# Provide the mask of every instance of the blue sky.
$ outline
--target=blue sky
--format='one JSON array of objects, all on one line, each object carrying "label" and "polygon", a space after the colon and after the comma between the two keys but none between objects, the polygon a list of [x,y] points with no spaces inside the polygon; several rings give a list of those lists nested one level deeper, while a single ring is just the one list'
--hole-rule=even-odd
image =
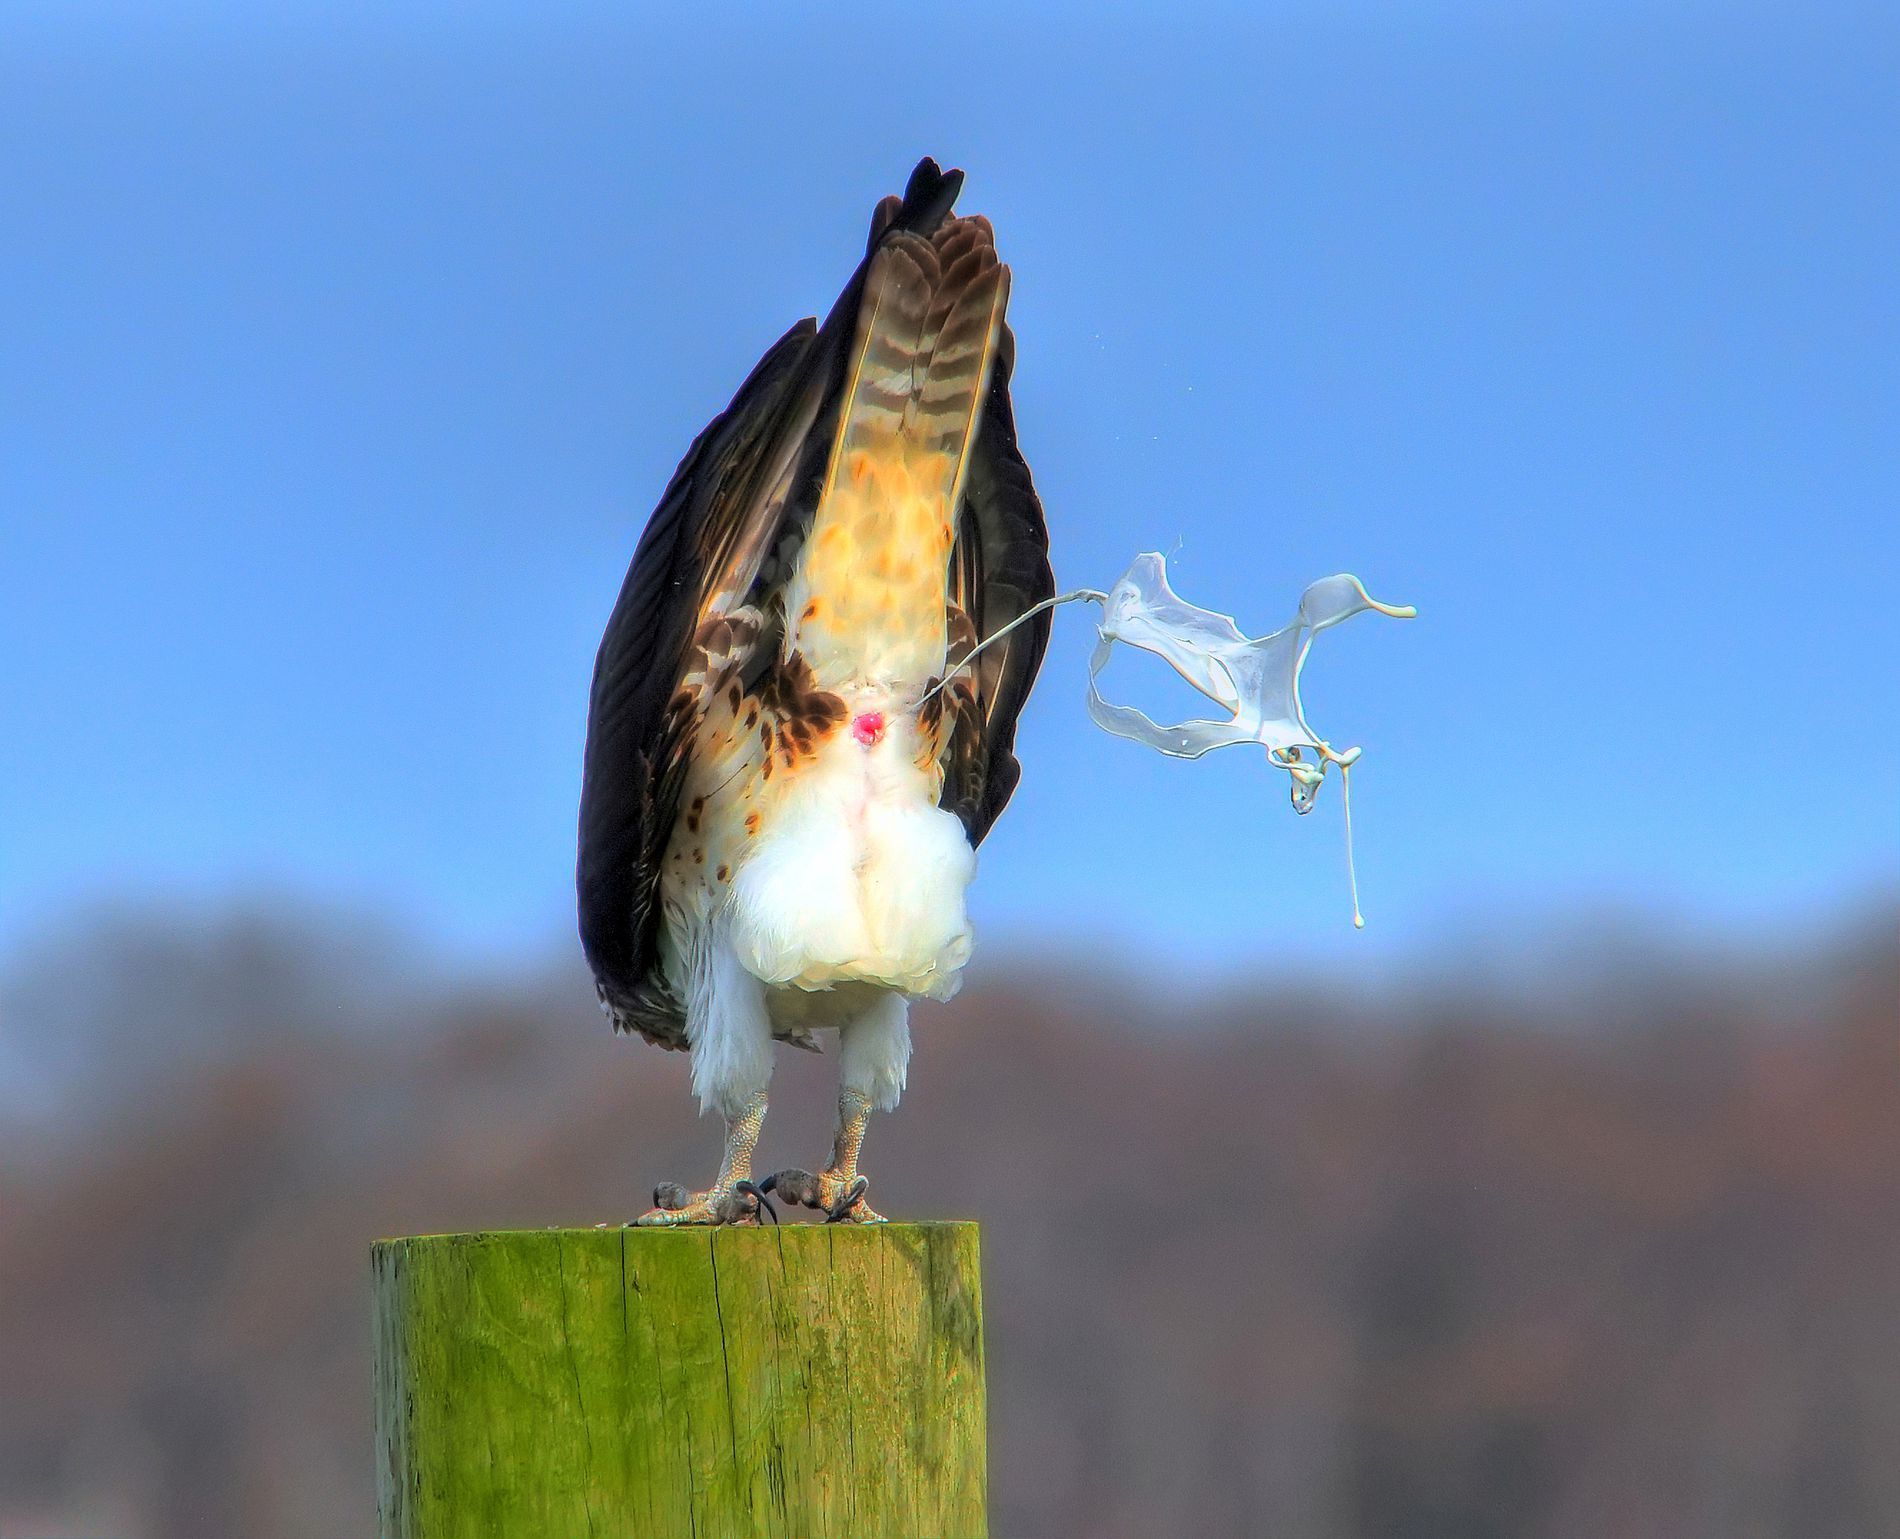
[{"label": "blue sky", "polygon": [[1082,712],[1088,614],[1067,611],[1022,732],[1025,784],[982,858],[978,921],[1000,951],[1053,942],[1207,961],[1376,959],[1609,907],[1682,928],[1773,934],[1891,888],[1900,869],[1896,488],[1900,488],[1900,22],[1840,7],[1297,7],[1178,16],[979,8],[951,17],[770,6],[707,23],[687,7],[70,8],[25,4],[0,19],[0,296],[0,954],[105,898],[212,905],[277,891],[386,912],[452,952],[522,956],[569,943],[573,820],[591,653],[644,517],[687,442],[790,320],[827,307],[858,256],[870,208],[926,152],[968,170],[964,209],[989,213],[1014,274],[1018,418],[1066,584],[1106,585],[1140,549],[1173,549],[1176,586],[1256,633],[1283,623],[1307,580],[1344,568],[1423,616],[1408,626],[1364,618],[1320,641],[1307,675],[1309,714],[1334,741],[1366,746],[1354,802],[1368,932],[1350,931],[1336,797],[1302,822],[1250,752],[1179,764],[1099,734]]}]

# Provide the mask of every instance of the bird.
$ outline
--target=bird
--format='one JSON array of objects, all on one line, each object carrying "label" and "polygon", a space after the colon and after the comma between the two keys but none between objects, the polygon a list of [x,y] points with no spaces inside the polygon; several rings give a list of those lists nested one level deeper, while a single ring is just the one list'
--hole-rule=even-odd
[{"label": "bird", "polygon": [[[955,994],[973,944],[966,897],[981,846],[1020,781],[1016,728],[1047,648],[1054,583],[1045,515],[1018,441],[1010,390],[1016,343],[1005,318],[1011,282],[988,219],[953,212],[964,174],[924,158],[901,194],[877,202],[864,258],[823,322],[803,318],[774,343],[680,462],[639,540],[598,649],[589,697],[576,872],[580,942],[615,1030],[690,1054],[693,1094],[725,1123],[721,1165],[703,1190],[663,1181],[636,1225],[758,1224],[777,1199],[849,1223],[883,1223],[858,1164],[870,1112],[895,1110],[908,1078],[911,1003]],[[839,1118],[828,1163],[753,1177],[777,1043],[819,1049],[836,1034]]]}]

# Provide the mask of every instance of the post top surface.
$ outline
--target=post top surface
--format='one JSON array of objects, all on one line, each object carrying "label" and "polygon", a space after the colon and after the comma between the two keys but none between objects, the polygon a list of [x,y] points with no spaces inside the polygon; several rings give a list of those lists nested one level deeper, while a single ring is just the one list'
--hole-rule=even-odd
[{"label": "post top surface", "polygon": [[416,1244],[484,1246],[558,1239],[573,1242],[628,1244],[651,1247],[715,1241],[721,1245],[844,1243],[852,1244],[924,1238],[932,1234],[961,1233],[977,1234],[980,1227],[974,1220],[926,1220],[867,1225],[788,1221],[778,1226],[682,1226],[671,1228],[648,1228],[620,1225],[452,1231],[378,1237],[372,1244],[375,1249]]}]

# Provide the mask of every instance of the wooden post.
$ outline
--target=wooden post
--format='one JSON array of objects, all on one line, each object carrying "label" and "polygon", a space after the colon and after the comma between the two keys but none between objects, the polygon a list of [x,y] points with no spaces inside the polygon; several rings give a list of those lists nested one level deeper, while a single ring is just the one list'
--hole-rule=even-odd
[{"label": "wooden post", "polygon": [[382,1539],[726,1539],[731,1536],[977,1539],[986,1534],[985,1397],[977,1226],[966,1222],[868,1226],[788,1224],[781,1228],[553,1230],[381,1240],[373,1247],[379,1516]]}]

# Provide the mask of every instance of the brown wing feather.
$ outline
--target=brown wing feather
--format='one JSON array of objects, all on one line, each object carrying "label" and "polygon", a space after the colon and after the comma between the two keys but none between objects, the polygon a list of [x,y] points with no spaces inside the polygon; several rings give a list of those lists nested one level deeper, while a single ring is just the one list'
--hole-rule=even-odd
[{"label": "brown wing feather", "polygon": [[594,671],[583,772],[577,878],[581,940],[604,1001],[619,1025],[680,1046],[676,1003],[667,998],[656,972],[660,862],[672,830],[694,725],[703,706],[691,684],[696,656],[711,639],[706,626],[738,607],[731,594],[741,570],[764,555],[760,513],[777,489],[762,483],[783,455],[774,438],[809,371],[817,327],[809,318],[797,324],[766,355],[723,413],[701,434],[678,467],[642,537],[603,637]]},{"label": "brown wing feather", "polygon": [[[1056,592],[1043,510],[1017,443],[1010,389],[1014,358],[1013,334],[1005,326],[991,373],[988,396],[967,467],[950,570],[951,599],[966,617],[974,639],[989,637]],[[1052,612],[1045,610],[981,653],[946,693],[951,720],[943,751],[944,783],[941,804],[961,818],[973,845],[980,844],[1008,802],[1021,774],[1013,749],[1017,721],[1037,675],[1050,635]],[[953,664],[970,648],[953,646]]]}]

